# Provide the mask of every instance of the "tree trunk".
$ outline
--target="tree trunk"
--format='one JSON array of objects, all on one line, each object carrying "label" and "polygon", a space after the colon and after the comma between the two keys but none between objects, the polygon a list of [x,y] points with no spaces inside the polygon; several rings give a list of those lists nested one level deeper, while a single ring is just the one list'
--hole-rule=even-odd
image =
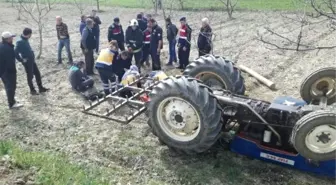
[{"label": "tree trunk", "polygon": [[40,59],[41,55],[42,55],[43,41],[43,35],[42,33],[43,29],[42,24],[40,21],[38,24],[39,29],[38,27],[39,37],[39,50],[38,54],[36,58],[39,59]]},{"label": "tree trunk", "polygon": [[96,0],[97,6],[97,11],[99,12],[100,11],[100,7],[99,0]]}]

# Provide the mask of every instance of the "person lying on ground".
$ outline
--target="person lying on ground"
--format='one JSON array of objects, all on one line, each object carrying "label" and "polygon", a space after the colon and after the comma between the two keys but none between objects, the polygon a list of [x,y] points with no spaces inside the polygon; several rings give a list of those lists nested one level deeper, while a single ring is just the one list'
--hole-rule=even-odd
[{"label": "person lying on ground", "polygon": [[123,76],[128,69],[130,69],[131,64],[132,66],[131,60],[129,60],[129,55],[128,51],[122,51],[118,56],[116,61],[112,64],[113,68],[113,72],[117,75],[118,79],[118,83],[119,82],[121,81]]},{"label": "person lying on ground", "polygon": [[16,59],[22,63],[25,69],[27,75],[27,79],[29,88],[32,95],[38,95],[37,91],[36,91],[32,81],[35,76],[35,79],[40,93],[43,93],[49,91],[49,89],[44,87],[42,84],[41,75],[35,60],[35,56],[33,51],[30,45],[29,40],[31,38],[32,34],[32,29],[28,28],[25,28],[20,38],[16,43],[15,51]]},{"label": "person lying on ground", "polygon": [[118,45],[116,40],[112,40],[109,44],[109,48],[104,49],[100,52],[95,64],[95,68],[97,69],[101,79],[103,86],[104,91],[106,95],[110,94],[110,91],[114,91],[117,87],[116,78],[116,76],[113,71],[113,64],[116,60],[118,55]]},{"label": "person lying on ground", "polygon": [[79,61],[75,63],[70,67],[69,74],[69,81],[73,89],[78,92],[84,92],[93,87],[94,85],[94,80],[88,76],[83,73],[83,71],[82,71],[85,65],[84,61]]}]

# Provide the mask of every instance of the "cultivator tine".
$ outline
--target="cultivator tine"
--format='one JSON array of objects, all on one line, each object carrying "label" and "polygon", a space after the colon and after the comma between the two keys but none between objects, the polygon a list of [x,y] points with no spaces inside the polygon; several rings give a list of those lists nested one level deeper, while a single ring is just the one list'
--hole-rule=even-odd
[{"label": "cultivator tine", "polygon": [[[158,84],[158,82],[154,82],[147,87],[141,87],[141,88],[134,86],[136,84],[140,82],[142,83],[141,79],[142,80],[150,79],[151,78],[141,77],[132,82],[127,82],[127,85],[122,87],[115,86],[115,87],[110,89],[110,95],[104,95],[100,100],[97,96],[97,101],[93,102],[89,100],[89,106],[87,107],[83,106],[83,112],[87,114],[92,115],[106,119],[112,120],[117,122],[126,124],[130,122],[146,110],[145,102],[143,102],[137,99],[140,96],[144,94],[148,96],[152,87]],[[110,107],[103,109],[103,112],[99,113],[91,112],[94,108],[106,101],[109,101],[112,100],[110,103]],[[127,115],[123,115],[119,118],[113,117],[113,114],[117,112],[117,110],[128,105],[130,109]],[[125,89],[132,90],[132,95],[121,97],[120,98],[119,93]]]}]

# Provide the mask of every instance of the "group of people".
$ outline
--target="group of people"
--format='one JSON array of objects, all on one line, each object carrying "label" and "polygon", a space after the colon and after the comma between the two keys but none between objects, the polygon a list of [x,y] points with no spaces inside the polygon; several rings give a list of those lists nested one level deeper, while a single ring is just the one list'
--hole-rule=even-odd
[{"label": "group of people", "polygon": [[[20,62],[24,67],[26,72],[28,84],[30,91],[32,95],[36,95],[50,91],[42,85],[41,75],[37,65],[35,61],[35,57],[34,52],[29,44],[29,40],[32,35],[32,29],[28,28],[25,28],[22,33],[20,37],[17,41],[14,47],[13,40],[16,35],[6,31],[2,33],[2,41],[0,44],[0,76],[4,84],[6,93],[7,95],[8,105],[10,109],[15,108],[19,108],[24,105],[16,101],[15,97],[15,93],[16,89],[17,79],[16,60]],[[33,84],[33,80],[34,76],[38,87],[39,93],[36,90]]]},{"label": "group of people", "polygon": [[[94,9],[89,16],[82,15],[79,30],[81,37],[80,46],[84,55],[85,61],[73,62],[70,46],[70,36],[68,30],[68,26],[63,22],[62,17],[56,16],[56,29],[58,41],[58,63],[62,65],[62,51],[65,46],[68,59],[68,63],[72,65],[70,69],[70,82],[73,88],[78,91],[82,92],[93,86],[93,80],[89,76],[94,74],[94,68],[96,68],[103,84],[105,94],[109,94],[111,87],[121,81],[126,70],[130,70],[133,57],[136,65],[131,69],[136,69],[140,74],[141,68],[145,63],[149,67],[149,55],[152,61],[152,70],[157,71],[161,70],[160,54],[163,47],[163,31],[154,18],[149,14],[145,16],[141,13],[137,15],[136,19],[131,19],[125,33],[118,17],[114,18],[113,23],[108,27],[107,39],[109,43],[109,47],[99,51],[100,26],[102,22]],[[9,32],[2,33],[2,42],[0,46],[0,77],[5,85],[9,106],[11,108],[23,106],[14,100],[16,85],[16,77],[15,58],[24,65],[27,74],[28,84],[32,95],[38,94],[33,85],[32,80],[34,75],[40,92],[41,93],[48,91],[48,88],[43,87],[39,70],[35,62],[35,56],[33,51],[29,44],[28,40],[31,36],[32,32],[31,28],[25,28],[20,38],[17,42],[14,49],[13,40],[14,35]],[[191,46],[191,37],[192,29],[187,23],[186,16],[180,19],[180,28],[173,24],[170,18],[166,18],[166,34],[169,45],[169,60],[167,65],[180,64],[176,67],[183,71],[189,63],[189,58]],[[212,36],[212,32],[207,18],[202,18],[202,25],[197,42],[198,51],[200,56],[210,53],[212,46],[211,40]],[[98,58],[94,62],[94,53],[98,53]],[[178,48],[176,57],[176,44]]]}]

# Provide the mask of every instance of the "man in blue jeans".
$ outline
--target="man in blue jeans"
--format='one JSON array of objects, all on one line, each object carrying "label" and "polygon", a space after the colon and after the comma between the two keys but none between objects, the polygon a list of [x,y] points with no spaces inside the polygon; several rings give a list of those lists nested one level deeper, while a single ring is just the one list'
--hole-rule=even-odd
[{"label": "man in blue jeans", "polygon": [[167,39],[169,42],[169,63],[168,61],[167,65],[172,65],[173,62],[177,62],[176,52],[175,47],[176,49],[176,38],[178,31],[176,25],[172,24],[171,19],[168,17],[166,20],[167,27],[166,25],[167,31]]},{"label": "man in blue jeans", "polygon": [[68,31],[68,28],[66,24],[62,22],[62,18],[59,16],[57,16],[56,19],[56,26],[58,41],[59,39],[58,46],[58,64],[62,64],[62,51],[64,46],[68,55],[68,64],[72,64],[73,62],[72,56],[70,48],[70,39]]}]

